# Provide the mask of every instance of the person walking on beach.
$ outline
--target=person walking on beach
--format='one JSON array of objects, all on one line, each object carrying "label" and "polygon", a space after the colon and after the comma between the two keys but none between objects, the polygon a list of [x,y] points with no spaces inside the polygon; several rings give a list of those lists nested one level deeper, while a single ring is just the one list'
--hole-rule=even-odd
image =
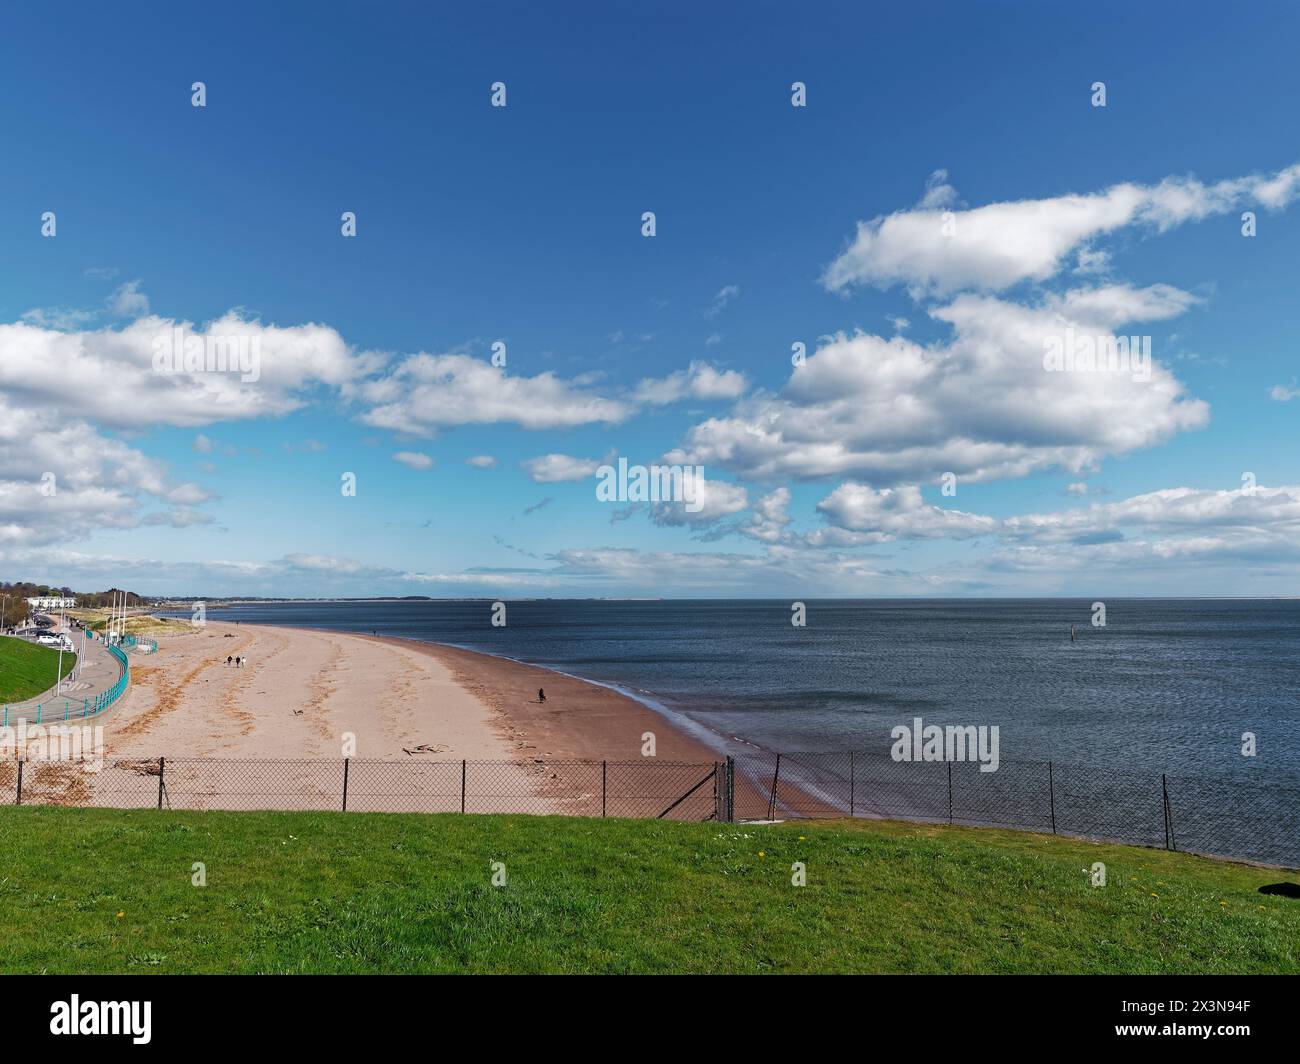
[{"label": "person walking on beach", "polygon": [[232,664],[233,658],[232,656],[228,655],[226,663],[227,666],[230,666]]},{"label": "person walking on beach", "polygon": [[538,694],[538,699],[539,703],[546,703],[546,697],[543,689],[539,687]]}]

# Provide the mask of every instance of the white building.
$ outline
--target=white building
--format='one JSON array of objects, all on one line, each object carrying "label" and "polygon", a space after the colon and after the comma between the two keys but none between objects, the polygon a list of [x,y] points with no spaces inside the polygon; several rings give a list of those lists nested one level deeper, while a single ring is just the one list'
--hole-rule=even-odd
[{"label": "white building", "polygon": [[69,608],[75,608],[76,604],[75,598],[48,597],[29,597],[26,602],[35,610],[53,610]]}]

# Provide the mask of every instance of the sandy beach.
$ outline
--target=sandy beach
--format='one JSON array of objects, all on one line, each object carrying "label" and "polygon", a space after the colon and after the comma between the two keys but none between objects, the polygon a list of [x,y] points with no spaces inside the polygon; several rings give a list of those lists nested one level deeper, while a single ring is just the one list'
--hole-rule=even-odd
[{"label": "sandy beach", "polygon": [[[160,637],[157,654],[132,657],[131,683],[122,701],[104,718],[106,750],[110,757],[333,759],[345,756],[345,736],[355,736],[354,756],[367,759],[520,760],[531,758],[631,760],[641,758],[642,734],[654,732],[660,759],[711,762],[718,756],[702,744],[673,730],[663,717],[615,691],[538,668],[472,652],[400,639],[280,627],[210,622],[203,628]],[[246,659],[242,669],[225,663],[229,655]],[[537,689],[545,688],[548,701],[539,703]]]},{"label": "sandy beach", "polygon": [[[509,660],[410,640],[294,628],[212,622],[197,628],[175,627],[158,636],[156,654],[131,653],[131,682],[120,702],[93,722],[103,729],[104,768],[91,774],[66,763],[32,763],[24,783],[24,802],[144,806],[160,801],[175,808],[339,809],[346,789],[349,809],[387,811],[460,811],[557,813],[585,815],[608,815],[654,816],[707,773],[719,756],[639,703],[610,689]],[[698,820],[712,812],[712,783],[699,789],[674,815]],[[655,757],[642,756],[643,735],[655,734]],[[165,759],[165,788],[159,788],[160,758]],[[226,658],[245,659],[239,668]]]}]

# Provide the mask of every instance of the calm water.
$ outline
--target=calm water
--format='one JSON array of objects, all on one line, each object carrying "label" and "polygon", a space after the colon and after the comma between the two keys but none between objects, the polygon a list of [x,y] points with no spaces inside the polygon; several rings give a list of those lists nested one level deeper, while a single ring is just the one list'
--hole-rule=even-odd
[{"label": "calm water", "polygon": [[[493,629],[488,602],[364,602],[249,605],[209,611],[213,619],[369,632],[447,643],[498,654],[618,686],[668,713],[690,720],[733,750],[750,743],[771,751],[888,750],[890,729],[919,715],[928,724],[997,724],[1003,762],[1028,758],[1214,772],[1300,772],[1300,601],[1107,600],[1106,627],[1093,627],[1090,601],[1036,600],[808,601],[807,627],[793,628],[789,601],[521,601],[508,603],[508,626]],[[1247,730],[1258,735],[1258,757],[1240,756],[1240,736]]]}]

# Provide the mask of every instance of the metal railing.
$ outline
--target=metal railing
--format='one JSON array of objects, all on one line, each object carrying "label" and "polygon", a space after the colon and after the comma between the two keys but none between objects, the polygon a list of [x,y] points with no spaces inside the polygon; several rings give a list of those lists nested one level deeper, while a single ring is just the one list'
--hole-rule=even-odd
[{"label": "metal railing", "polygon": [[[27,706],[20,708],[5,706],[0,714],[0,726],[9,726],[21,719],[31,724],[39,725],[83,719],[103,713],[124,693],[129,683],[129,661],[125,653],[116,646],[105,644],[109,654],[119,663],[121,674],[113,686],[91,698],[77,698],[57,695],[33,707]],[[14,720],[10,721],[11,709],[15,709]]]}]

